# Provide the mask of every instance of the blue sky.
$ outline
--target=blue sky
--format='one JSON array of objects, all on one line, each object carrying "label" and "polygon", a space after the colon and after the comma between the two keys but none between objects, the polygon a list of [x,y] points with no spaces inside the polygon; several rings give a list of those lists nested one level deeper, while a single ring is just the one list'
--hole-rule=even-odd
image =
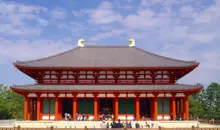
[{"label": "blue sky", "polygon": [[200,83],[207,85],[212,82],[220,82],[220,34],[220,0],[142,0],[61,0],[20,0],[12,1],[0,0],[0,83],[7,84],[22,84],[33,83],[34,81],[14,68],[12,63],[17,60],[30,60],[56,54],[75,47],[78,39],[82,38],[86,40],[85,45],[128,45],[128,39],[133,37],[136,41],[136,46],[157,54],[174,58],[185,60],[196,60],[200,62],[199,68],[180,80],[179,83],[193,84]]}]

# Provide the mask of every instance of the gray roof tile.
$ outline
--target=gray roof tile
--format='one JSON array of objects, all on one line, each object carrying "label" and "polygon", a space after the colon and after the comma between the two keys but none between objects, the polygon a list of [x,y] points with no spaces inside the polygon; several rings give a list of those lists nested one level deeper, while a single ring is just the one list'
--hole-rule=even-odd
[{"label": "gray roof tile", "polygon": [[163,85],[41,85],[31,84],[29,85],[15,85],[10,87],[15,89],[22,90],[34,90],[32,91],[41,90],[46,91],[50,90],[63,91],[67,90],[74,91],[94,91],[98,90],[103,91],[109,90],[112,91],[120,91],[126,90],[130,91],[135,90],[151,91],[162,90],[193,90],[201,88],[197,85],[185,85],[181,84]]},{"label": "gray roof tile", "polygon": [[178,67],[191,66],[198,65],[199,63],[195,61],[186,61],[174,59],[162,56],[148,52],[139,48],[134,47],[122,46],[87,46],[83,47],[78,47],[62,53],[52,56],[40,59],[29,61],[17,61],[15,64],[22,66],[37,67]]}]

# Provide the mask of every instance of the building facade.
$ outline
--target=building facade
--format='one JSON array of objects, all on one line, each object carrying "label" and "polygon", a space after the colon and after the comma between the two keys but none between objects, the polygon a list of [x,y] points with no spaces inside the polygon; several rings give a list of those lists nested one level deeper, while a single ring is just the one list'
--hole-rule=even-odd
[{"label": "building facade", "polygon": [[64,114],[67,113],[71,114],[74,120],[76,119],[76,113],[83,114],[88,114],[91,120],[99,120],[100,114],[114,114],[115,119],[128,120],[133,120],[134,116],[138,120],[142,120],[142,117],[151,118],[155,120],[165,120],[181,118],[187,120],[189,119],[188,102],[188,96],[189,96],[201,90],[202,88],[196,85],[190,85],[178,84],[175,82],[186,75],[197,67],[198,67],[199,63],[195,61],[184,61],[161,56],[141,49],[134,46],[78,46],[78,47],[62,53],[44,58],[30,61],[18,61],[14,63],[14,66],[22,72],[34,79],[37,83],[28,85],[14,85],[10,88],[17,93],[24,95],[24,120],[60,120],[64,119]]}]

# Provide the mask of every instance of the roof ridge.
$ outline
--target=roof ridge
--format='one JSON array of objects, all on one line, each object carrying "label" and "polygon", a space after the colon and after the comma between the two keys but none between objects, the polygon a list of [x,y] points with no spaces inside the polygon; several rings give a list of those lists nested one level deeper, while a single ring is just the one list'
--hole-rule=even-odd
[{"label": "roof ridge", "polygon": [[195,60],[196,61],[191,61],[181,60],[169,57],[165,56],[164,56],[150,52],[140,48],[134,47],[136,49],[148,54],[159,57],[169,59],[175,61],[189,63],[195,63],[200,64]]}]

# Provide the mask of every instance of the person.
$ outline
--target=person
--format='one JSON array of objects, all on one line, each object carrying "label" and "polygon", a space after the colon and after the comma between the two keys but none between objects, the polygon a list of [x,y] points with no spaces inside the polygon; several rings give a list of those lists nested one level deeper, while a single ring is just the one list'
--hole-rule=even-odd
[{"label": "person", "polygon": [[112,114],[112,120],[114,120],[114,114]]},{"label": "person", "polygon": [[137,121],[135,125],[136,128],[140,128],[140,125]]},{"label": "person", "polygon": [[67,116],[68,116],[66,112],[64,115],[66,122],[67,120]]},{"label": "person", "polygon": [[82,121],[84,121],[85,117],[84,113],[82,116]]},{"label": "person", "polygon": [[69,113],[69,118],[68,116],[70,122],[72,119],[71,115]]},{"label": "person", "polygon": [[106,126],[105,121],[102,121],[102,123],[100,125],[101,128],[106,128]]},{"label": "person", "polygon": [[89,121],[89,115],[87,115],[87,121]]},{"label": "person", "polygon": [[150,128],[150,125],[146,122],[145,126],[146,128]]},{"label": "person", "polygon": [[80,120],[79,119],[79,115],[80,114],[76,113],[76,121]]},{"label": "person", "polygon": [[132,128],[132,126],[131,121],[130,121],[127,126],[127,128]]},{"label": "person", "polygon": [[111,124],[111,128],[115,128],[115,124],[116,124],[114,120],[113,122],[111,122],[110,126]]},{"label": "person", "polygon": [[121,122],[120,123],[120,119],[119,119],[117,124],[116,122],[115,128],[123,128],[123,126]]},{"label": "person", "polygon": [[71,120],[70,119],[70,114],[68,112],[67,117],[67,121]]},{"label": "person", "polygon": [[151,128],[154,128],[154,123],[151,123]]},{"label": "person", "polygon": [[134,114],[133,117],[133,121],[136,121],[136,118]]},{"label": "person", "polygon": [[103,121],[103,114],[100,115],[100,120]]},{"label": "person", "polygon": [[123,128],[125,127],[125,122],[122,122]]},{"label": "person", "polygon": [[80,122],[82,120],[82,116],[83,115],[79,114],[78,119]]}]

